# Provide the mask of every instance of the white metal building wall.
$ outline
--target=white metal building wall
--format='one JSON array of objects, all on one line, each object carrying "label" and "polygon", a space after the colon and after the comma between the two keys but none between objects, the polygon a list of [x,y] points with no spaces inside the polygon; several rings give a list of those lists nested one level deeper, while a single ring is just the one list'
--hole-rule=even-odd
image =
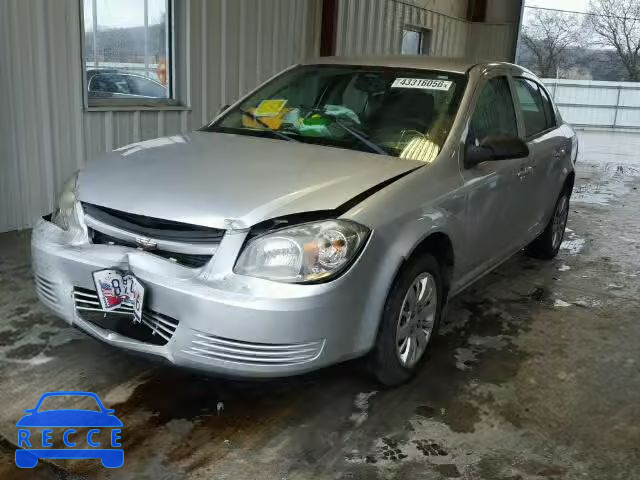
[{"label": "white metal building wall", "polygon": [[558,106],[564,119],[575,126],[614,128],[640,128],[640,83],[595,81],[587,80],[544,79],[544,83]]},{"label": "white metal building wall", "polygon": [[[282,69],[319,51],[320,0],[176,0],[175,20],[178,50],[176,58],[181,96],[191,107],[185,109],[110,111],[84,111],[81,57],[80,0],[1,0],[0,5],[0,123],[0,232],[28,227],[39,216],[52,210],[58,190],[69,175],[101,153],[136,141],[192,130],[209,120],[220,108]],[[131,179],[133,189],[136,179]]]},{"label": "white metal building wall", "polygon": [[513,62],[516,50],[516,45],[518,37],[519,25],[512,23],[469,23],[469,38],[474,40],[468,42],[466,56],[471,59],[478,60],[496,60]]},{"label": "white metal building wall", "polygon": [[431,45],[431,54],[435,56],[447,56],[460,57],[465,56],[468,25],[465,20],[452,17],[405,2],[393,0],[339,0],[337,38],[337,55],[401,54],[402,29],[406,25],[425,28],[432,30]]},{"label": "white metal building wall", "polygon": [[405,25],[424,28],[432,30],[431,43],[431,55],[436,56],[463,57],[480,60],[485,59],[513,61],[518,25],[513,23],[473,23],[421,7],[410,0],[339,0],[338,14],[337,55],[401,54],[402,31]]}]

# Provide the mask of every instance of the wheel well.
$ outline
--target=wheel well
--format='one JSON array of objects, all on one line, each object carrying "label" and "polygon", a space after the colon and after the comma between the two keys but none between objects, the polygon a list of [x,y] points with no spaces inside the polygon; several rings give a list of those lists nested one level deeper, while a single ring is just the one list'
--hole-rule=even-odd
[{"label": "wheel well", "polygon": [[445,284],[448,291],[452,278],[455,259],[454,255],[453,246],[450,239],[446,234],[438,232],[430,235],[419,244],[414,250],[410,258],[426,253],[430,253],[434,255],[436,259],[440,264],[442,268]]},{"label": "wheel well", "polygon": [[575,183],[575,172],[571,171],[573,172],[570,172],[565,181],[564,187],[569,193],[570,195],[573,191],[573,190]]}]

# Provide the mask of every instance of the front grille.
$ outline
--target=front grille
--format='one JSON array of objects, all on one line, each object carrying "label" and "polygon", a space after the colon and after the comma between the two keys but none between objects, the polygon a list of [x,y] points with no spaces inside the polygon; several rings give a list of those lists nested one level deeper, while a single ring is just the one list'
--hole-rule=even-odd
[{"label": "front grille", "polygon": [[[83,207],[91,239],[94,244],[122,246],[132,248],[141,248],[149,253],[159,256],[177,264],[192,268],[201,268],[210,262],[225,233],[224,230],[177,222],[128,213],[85,203]],[[138,243],[143,239],[154,246],[146,248]]]},{"label": "front grille", "polygon": [[[173,252],[165,250],[152,250],[147,253],[149,253],[162,257],[174,263],[193,268],[200,268],[206,265],[212,259],[213,255],[203,255]],[[123,240],[117,238],[103,233],[91,228],[89,231],[93,244],[100,245],[114,245],[134,248],[138,248],[137,244]]]},{"label": "front grille", "polygon": [[166,345],[171,339],[179,324],[178,320],[155,311],[144,309],[141,323],[133,323],[133,307],[123,305],[112,311],[103,310],[96,292],[92,290],[75,287],[74,292],[74,300],[76,311],[81,318],[99,327],[139,341],[156,345]]},{"label": "front grille", "polygon": [[140,236],[161,240],[176,241],[183,243],[195,243],[214,244],[219,243],[224,235],[224,230],[183,223],[128,213],[99,206],[82,203],[85,214],[104,223],[136,234]]},{"label": "front grille", "polygon": [[199,357],[244,364],[268,366],[284,366],[305,363],[316,359],[322,351],[325,341],[317,341],[299,344],[270,344],[245,342],[217,337],[199,332],[194,332],[191,345],[182,352]]}]

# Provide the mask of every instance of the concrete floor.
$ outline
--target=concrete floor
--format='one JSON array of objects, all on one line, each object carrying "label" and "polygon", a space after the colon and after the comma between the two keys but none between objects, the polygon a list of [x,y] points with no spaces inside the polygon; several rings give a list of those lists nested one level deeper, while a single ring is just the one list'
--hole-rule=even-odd
[{"label": "concrete floor", "polygon": [[[385,392],[361,375],[357,361],[296,379],[255,383],[240,383],[202,377],[121,353],[67,327],[37,304],[29,271],[28,232],[0,236],[0,479],[102,478],[331,479],[381,478],[418,479],[640,479],[640,215],[640,160],[640,135],[583,132],[579,178],[567,238],[559,259],[545,264],[519,255],[452,302],[448,320],[425,368],[411,384]],[[12,462],[17,436],[15,423],[44,391],[65,389],[95,391],[124,423],[125,466],[119,470],[106,470],[96,461],[42,461],[34,471],[18,470]],[[224,402],[224,411],[216,413],[217,402]]]}]

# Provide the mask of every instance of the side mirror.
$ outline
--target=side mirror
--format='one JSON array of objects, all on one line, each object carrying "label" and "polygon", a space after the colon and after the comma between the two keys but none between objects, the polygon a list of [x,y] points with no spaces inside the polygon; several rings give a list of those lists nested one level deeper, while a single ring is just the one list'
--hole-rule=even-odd
[{"label": "side mirror", "polygon": [[509,135],[496,135],[485,137],[479,146],[472,146],[468,147],[465,153],[465,167],[469,169],[485,161],[496,161],[523,158],[529,157],[529,149],[526,143],[521,139],[517,137]]}]

